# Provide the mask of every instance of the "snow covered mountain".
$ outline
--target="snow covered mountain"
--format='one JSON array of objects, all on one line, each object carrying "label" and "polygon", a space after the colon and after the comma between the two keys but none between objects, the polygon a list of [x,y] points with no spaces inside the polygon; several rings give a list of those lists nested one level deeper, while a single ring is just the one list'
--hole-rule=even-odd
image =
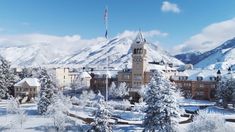
[{"label": "snow covered mountain", "polygon": [[[88,66],[102,66],[107,65],[107,58],[108,58],[110,66],[122,68],[127,64],[129,67],[131,64],[131,50],[130,48],[133,41],[133,37],[124,37],[118,36],[108,41],[101,41],[94,44],[88,45],[77,44],[77,46],[68,45],[67,47],[54,44],[37,44],[20,46],[0,47],[0,54],[12,63],[13,66],[26,66],[52,65],[73,65],[77,67]],[[171,62],[176,65],[180,65],[184,63],[175,58],[155,44],[149,43],[147,45],[147,55],[149,61],[160,61],[162,60],[166,62]]]},{"label": "snow covered mountain", "polygon": [[216,48],[212,50],[206,52],[198,56],[199,62],[195,64],[195,67],[205,68],[212,69],[228,69],[228,67],[233,66],[235,65],[235,38],[232,39],[227,41],[223,43],[223,44]]},{"label": "snow covered mountain", "polygon": [[36,44],[34,45],[15,46],[9,47],[1,47],[0,50],[0,54],[4,57],[9,61],[10,61],[12,66],[14,67],[19,66],[23,66],[21,67],[28,66],[37,67],[40,65],[46,65],[48,64],[57,57],[62,57],[63,53],[64,55],[65,53],[61,51],[54,48],[52,49],[51,45],[45,44]]},{"label": "snow covered mountain", "polygon": [[187,63],[192,64],[194,64],[198,62],[199,61],[198,56],[200,56],[202,53],[199,51],[196,51],[192,52],[188,52],[175,55],[176,58],[187,64]]},{"label": "snow covered mountain", "polygon": [[[53,63],[60,64],[76,64],[86,66],[105,66],[107,65],[107,61],[109,61],[109,65],[113,67],[119,67],[119,68],[123,67],[127,64],[129,68],[131,65],[131,45],[133,41],[132,39],[128,38],[115,38],[113,39],[107,43],[101,43],[101,44],[90,47],[85,48],[80,50],[76,53],[68,56],[58,61],[54,61]],[[184,63],[178,60],[162,49],[158,46],[155,45],[151,43],[148,43],[146,47],[147,47],[147,57],[149,62],[152,61],[159,61],[163,60],[165,62],[171,62],[176,65],[180,65]]]}]

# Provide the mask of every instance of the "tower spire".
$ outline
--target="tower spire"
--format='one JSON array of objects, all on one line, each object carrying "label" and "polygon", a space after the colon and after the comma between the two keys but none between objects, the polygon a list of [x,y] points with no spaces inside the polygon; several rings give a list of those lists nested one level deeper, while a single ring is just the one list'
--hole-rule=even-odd
[{"label": "tower spire", "polygon": [[144,38],[142,33],[140,29],[139,30],[139,31],[136,37],[135,41],[136,43],[140,43],[145,42],[145,38]]}]

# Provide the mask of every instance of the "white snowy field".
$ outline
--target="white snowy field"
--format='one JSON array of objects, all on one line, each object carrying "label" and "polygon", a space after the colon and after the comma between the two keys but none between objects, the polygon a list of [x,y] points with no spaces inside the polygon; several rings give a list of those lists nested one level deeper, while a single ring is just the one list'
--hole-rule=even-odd
[{"label": "white snowy field", "polygon": [[[17,118],[18,118],[16,114],[10,114],[6,112],[6,102],[7,101],[3,100],[0,103],[0,131],[13,132],[11,131],[18,132],[34,132],[51,131],[55,131],[54,127],[53,126],[53,119],[38,114],[36,104],[23,104],[21,105],[21,109],[25,110],[27,116],[25,122],[22,123],[22,127],[21,125]],[[78,119],[72,118],[70,118],[70,120],[66,125],[66,130],[64,131],[75,131],[79,132],[83,130],[85,129],[81,129],[80,130],[80,126],[86,127],[87,125],[82,121]],[[72,108],[70,112],[74,114],[78,115],[81,117],[87,118],[88,117],[92,118],[92,113],[94,109],[95,108],[78,108],[77,106]],[[140,126],[134,125],[118,125],[113,127],[114,131],[122,132],[123,131],[141,131],[144,129]],[[125,118],[131,118],[136,114],[128,112],[120,111],[115,111],[114,113],[118,115],[118,114],[122,116],[124,119],[122,120],[128,122]],[[143,123],[140,121],[130,121],[130,122],[139,124]]]},{"label": "white snowy field", "polygon": [[[6,102],[7,101],[3,100],[0,103],[0,131],[12,132],[34,132],[55,131],[54,127],[53,126],[53,119],[48,117],[42,116],[37,113],[37,109],[36,104],[23,104],[21,105],[21,109],[25,110],[27,117],[25,121],[21,124],[19,121],[18,116],[15,114],[10,114],[6,112]],[[141,125],[142,121],[144,117],[144,114],[139,112],[134,112],[119,110],[113,110],[113,116],[118,117],[118,121],[122,121],[121,122],[133,124],[133,125],[126,124],[116,125],[113,126],[114,131],[120,132],[124,132],[128,131],[133,132],[140,132],[144,129]],[[70,117],[68,122],[66,123],[66,127],[65,131],[76,132],[85,131],[88,125],[86,124],[81,120],[74,118]],[[96,108],[88,107],[83,108],[76,106],[74,106],[69,112],[80,116],[81,117],[88,118],[92,118],[93,116],[93,112]],[[216,112],[219,116],[223,116],[227,118],[234,119],[235,119],[235,113],[222,110],[215,107],[209,107],[207,110],[211,112]],[[187,129],[189,124],[180,124],[180,130],[183,132]],[[233,127],[235,132],[235,123],[226,123],[229,125]],[[182,121],[187,120],[187,118],[182,118],[178,121]],[[82,127],[84,129],[81,129],[81,125]]]}]

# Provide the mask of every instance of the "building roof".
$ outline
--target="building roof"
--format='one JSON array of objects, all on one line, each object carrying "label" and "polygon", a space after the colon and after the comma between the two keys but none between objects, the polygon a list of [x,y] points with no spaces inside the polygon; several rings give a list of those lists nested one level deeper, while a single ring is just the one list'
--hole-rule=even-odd
[{"label": "building roof", "polygon": [[107,75],[108,75],[108,78],[116,78],[118,73],[118,70],[108,70],[110,71],[102,70],[95,70],[94,72],[93,70],[93,75],[94,73],[97,78],[102,78]]},{"label": "building roof", "polygon": [[79,75],[79,78],[91,78],[90,74],[89,73],[84,71],[85,72],[81,72]]},{"label": "building roof", "polygon": [[179,72],[172,78],[175,80],[179,80],[180,75],[181,76],[185,76],[188,77],[187,80],[191,80],[192,81],[197,80],[197,77],[202,77],[204,81],[209,81],[210,79],[210,77],[216,77],[216,72],[218,71],[212,70],[202,70],[196,69],[198,70],[186,70],[183,72]]},{"label": "building roof", "polygon": [[135,39],[136,44],[137,43],[144,43],[146,41],[145,38],[144,38],[142,33],[141,32],[140,30]]},{"label": "building roof", "polygon": [[176,68],[172,67],[170,67],[167,65],[151,64],[148,64],[146,69],[147,71],[154,70],[167,70],[176,71]]},{"label": "building roof", "polygon": [[26,83],[30,86],[34,86],[39,87],[40,85],[39,80],[36,78],[24,78],[24,79],[15,84],[14,86],[21,86],[25,83]]},{"label": "building roof", "polygon": [[[210,81],[211,79],[211,77],[217,77],[217,72],[218,70],[202,69],[195,69],[191,70],[186,70],[182,72],[177,72],[177,74],[171,77],[173,78],[171,79],[178,80],[180,79],[178,78],[184,76],[188,77],[187,80],[196,81],[197,79],[197,77],[202,77],[204,81]],[[235,80],[235,73],[231,72],[230,75],[228,70],[222,70],[220,75],[221,75],[222,78],[234,78]]]}]

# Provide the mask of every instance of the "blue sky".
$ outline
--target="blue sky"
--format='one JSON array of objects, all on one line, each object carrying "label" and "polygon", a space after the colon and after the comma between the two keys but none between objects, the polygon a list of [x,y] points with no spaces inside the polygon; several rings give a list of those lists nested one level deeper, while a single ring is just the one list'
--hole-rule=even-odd
[{"label": "blue sky", "polygon": [[235,18],[235,11],[234,9],[235,1],[233,0],[168,0],[169,3],[177,5],[178,11],[171,10],[163,11],[162,8],[164,0],[36,0],[0,0],[0,35],[12,35],[38,33],[61,36],[78,34],[79,35],[86,39],[90,39],[105,35],[104,34],[104,21],[103,17],[106,4],[109,10],[109,35],[112,37],[119,33],[126,31],[124,30],[135,31],[140,29],[144,31],[157,30],[168,34],[168,37],[162,37],[156,36],[151,38],[151,41],[160,41],[161,46],[168,49],[175,46],[184,44],[187,41],[193,36],[201,33],[203,29],[212,24],[221,22]]}]

